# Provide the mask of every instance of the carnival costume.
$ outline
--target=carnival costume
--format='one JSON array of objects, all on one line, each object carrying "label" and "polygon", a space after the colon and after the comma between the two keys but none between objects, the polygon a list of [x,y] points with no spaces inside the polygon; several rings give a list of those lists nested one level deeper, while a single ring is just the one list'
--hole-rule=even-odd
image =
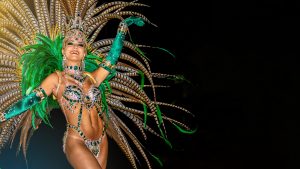
[{"label": "carnival costume", "polygon": [[[154,84],[153,78],[177,78],[173,75],[151,72],[148,60],[140,48],[149,46],[135,44],[129,41],[124,41],[130,25],[142,26],[144,22],[152,24],[143,14],[134,11],[125,9],[131,7],[143,7],[147,5],[135,1],[129,2],[118,1],[98,5],[97,0],[49,0],[34,0],[33,6],[26,4],[24,0],[8,0],[0,2],[0,123],[0,151],[8,142],[13,140],[19,130],[21,130],[19,148],[26,152],[30,138],[42,121],[51,126],[49,119],[50,111],[56,108],[67,109],[72,112],[76,107],[80,107],[77,125],[67,124],[67,128],[76,131],[83,139],[86,145],[95,156],[99,156],[99,145],[105,134],[114,140],[126,155],[133,167],[137,168],[138,157],[132,146],[132,143],[147,163],[148,169],[152,166],[147,156],[156,157],[146,150],[135,134],[136,130],[141,132],[145,140],[147,139],[146,131],[162,139],[170,145],[166,134],[165,121],[169,122],[182,132],[187,133],[193,133],[189,126],[173,118],[167,116],[165,112],[160,112],[160,106],[169,107],[168,112],[177,110],[193,116],[189,111],[179,106],[156,101],[156,87],[166,87]],[[68,33],[72,33],[72,29],[78,29],[82,31],[87,40],[87,55],[80,67],[72,67],[64,65],[64,57],[62,53],[63,39],[69,36]],[[89,109],[95,108],[105,125],[99,140],[89,140],[80,129],[80,123],[82,108]],[[45,92],[40,86],[42,80],[55,71],[59,78],[59,84],[63,83],[66,87],[60,100],[54,97],[48,97]],[[92,85],[85,94],[80,88],[86,80],[95,81],[89,74],[101,66],[111,73],[98,87]],[[121,19],[116,38],[101,39],[98,36],[110,20]],[[126,116],[137,127],[132,130],[120,116]],[[78,76],[70,77],[64,73],[69,69],[78,72]],[[122,51],[123,47],[127,49],[129,54]],[[142,110],[138,109],[136,105],[141,105]],[[146,88],[150,89],[151,93],[146,92]],[[141,81],[141,85],[136,81]]]}]

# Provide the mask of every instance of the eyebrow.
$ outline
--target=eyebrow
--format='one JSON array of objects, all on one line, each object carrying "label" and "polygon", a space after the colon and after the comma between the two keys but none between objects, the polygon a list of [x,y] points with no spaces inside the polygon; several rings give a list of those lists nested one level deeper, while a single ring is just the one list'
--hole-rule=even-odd
[{"label": "eyebrow", "polygon": [[75,41],[75,43],[71,41],[67,41],[66,44],[71,44],[84,45],[85,43],[84,42],[80,42],[76,43]]},{"label": "eyebrow", "polygon": [[[74,43],[75,40],[73,39],[74,40],[68,39],[67,38],[64,42],[64,46],[69,44],[70,43]],[[77,44],[79,45],[84,44],[82,45],[86,46],[86,43],[83,39],[82,42],[78,42]]]}]

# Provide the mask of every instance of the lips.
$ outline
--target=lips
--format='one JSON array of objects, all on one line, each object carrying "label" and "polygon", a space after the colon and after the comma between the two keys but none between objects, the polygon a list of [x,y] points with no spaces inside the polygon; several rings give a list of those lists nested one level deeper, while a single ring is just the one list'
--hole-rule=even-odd
[{"label": "lips", "polygon": [[71,51],[71,54],[75,54],[78,55],[80,53],[77,51]]}]

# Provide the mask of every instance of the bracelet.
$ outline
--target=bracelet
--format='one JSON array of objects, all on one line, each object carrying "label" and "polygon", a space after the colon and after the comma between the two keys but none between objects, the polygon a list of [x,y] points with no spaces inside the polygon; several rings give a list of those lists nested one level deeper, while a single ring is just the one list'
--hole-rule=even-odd
[{"label": "bracelet", "polygon": [[126,23],[122,22],[119,24],[118,31],[119,32],[123,33],[121,34],[126,34],[128,30],[128,27]]},{"label": "bracelet", "polygon": [[104,68],[106,70],[110,72],[112,72],[112,71],[115,67],[115,65],[112,65],[110,61],[105,60],[104,62],[103,60],[103,62],[99,64],[99,66]]},{"label": "bracelet", "polygon": [[90,73],[86,72],[83,74],[86,75],[88,78],[89,76],[89,79],[93,82],[91,83],[96,84],[97,81],[95,79]]},{"label": "bracelet", "polygon": [[36,97],[37,95],[41,100],[39,101],[41,101],[45,99],[47,95],[42,87],[39,87],[35,89],[32,91],[36,93]]}]

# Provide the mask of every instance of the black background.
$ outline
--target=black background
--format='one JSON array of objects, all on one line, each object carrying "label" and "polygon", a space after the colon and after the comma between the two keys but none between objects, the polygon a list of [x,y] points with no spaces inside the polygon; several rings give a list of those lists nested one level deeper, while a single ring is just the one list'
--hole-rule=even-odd
[{"label": "black background", "polygon": [[[174,84],[177,89],[170,92],[162,93],[161,98],[186,107],[195,114],[198,125],[198,131],[192,136],[180,136],[174,141],[175,149],[171,150],[161,145],[157,148],[152,148],[161,156],[164,163],[164,168],[173,169],[185,168],[190,169],[202,169],[283,168],[288,169],[299,168],[299,110],[298,106],[299,86],[298,47],[299,31],[299,2],[277,0],[243,1],[186,1],[157,0],[143,2],[152,6],[145,10],[146,16],[159,27],[145,26],[144,30],[139,29],[131,33],[136,42],[159,46],[169,50],[176,55],[176,60],[169,56],[158,56],[151,57],[153,70],[177,74],[183,74],[190,83]],[[63,116],[59,113],[52,113],[54,128],[43,127],[32,138],[29,150],[28,163],[30,169],[43,168],[70,168],[61,149],[61,139],[65,128],[62,120]],[[25,168],[24,158],[20,155],[15,158],[15,148],[0,155],[0,169]],[[111,141],[108,168],[130,168],[130,165],[116,145]]]}]

